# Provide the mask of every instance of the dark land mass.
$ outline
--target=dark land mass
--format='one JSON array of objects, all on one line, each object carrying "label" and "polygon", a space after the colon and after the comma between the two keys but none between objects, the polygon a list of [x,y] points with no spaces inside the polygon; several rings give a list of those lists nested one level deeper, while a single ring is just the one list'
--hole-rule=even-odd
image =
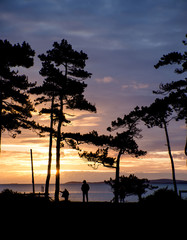
[{"label": "dark land mass", "polygon": [[150,239],[161,236],[166,238],[170,236],[175,232],[178,237],[186,225],[185,218],[187,214],[187,201],[175,196],[173,191],[169,190],[165,190],[158,194],[145,199],[140,202],[134,203],[121,203],[117,204],[108,202],[90,202],[86,203],[78,202],[63,202],[65,201],[56,202],[48,200],[41,196],[26,195],[6,190],[0,194],[0,202],[1,224],[2,234],[5,232],[11,239],[10,234],[14,237],[23,235],[24,239],[28,238],[39,239],[60,237],[62,239],[66,237],[76,239],[84,234],[88,234],[87,238],[95,238],[99,239],[104,237],[104,239],[113,236],[117,239],[125,235],[133,237],[143,237],[151,235]]},{"label": "dark land mass", "polygon": [[120,214],[124,214],[130,217],[130,215],[136,216],[140,215],[144,213],[149,214],[151,213],[156,214],[163,213],[162,210],[170,212],[174,211],[174,212],[178,213],[183,212],[184,216],[187,215],[187,200],[181,198],[175,195],[174,191],[165,189],[157,190],[156,193],[147,197],[143,199],[139,202],[129,203],[131,202],[120,203],[116,204],[111,202],[90,202],[86,203],[80,202],[62,201],[56,202],[52,200],[45,199],[45,196],[35,196],[32,194],[23,194],[15,192],[11,190],[5,190],[0,193],[0,213],[4,212],[5,210],[10,213],[19,212],[29,212],[33,213],[35,212],[58,213],[64,217],[66,215],[70,212],[77,214],[93,215],[97,215],[107,217],[108,214],[114,214],[114,216]]},{"label": "dark land mass", "polygon": [[[173,180],[171,179],[152,179],[154,180],[150,180],[149,179],[150,183],[155,184],[173,184]],[[63,183],[64,184],[82,184],[82,182],[80,181],[71,181]],[[187,180],[176,180],[177,184],[187,184]],[[103,184],[104,182],[105,181],[101,181],[97,182],[88,182],[88,184]],[[18,185],[22,183],[8,183],[6,184],[0,184],[3,185]],[[30,185],[30,183],[27,183],[23,185],[28,185],[26,184]],[[37,183],[41,185],[42,184],[44,183]],[[55,184],[54,182],[53,184]]]},{"label": "dark land mass", "polygon": [[[153,184],[173,184],[173,180],[171,179],[156,179],[154,180],[150,180],[150,183]],[[185,180],[176,180],[177,184],[187,184],[187,181]]]},{"label": "dark land mass", "polygon": [[[154,180],[149,180],[151,184],[173,184],[173,180],[171,179],[152,179]],[[187,180],[176,180],[177,184],[187,184]],[[76,181],[71,181],[69,182],[64,183],[66,184],[82,184],[82,182]],[[102,184],[105,182],[101,181],[99,182],[87,182],[90,184]]]}]

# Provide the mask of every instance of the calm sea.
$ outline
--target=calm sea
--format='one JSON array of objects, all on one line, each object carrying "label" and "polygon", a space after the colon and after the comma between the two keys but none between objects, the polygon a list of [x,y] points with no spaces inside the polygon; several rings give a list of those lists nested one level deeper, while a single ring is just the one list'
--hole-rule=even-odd
[{"label": "calm sea", "polygon": [[[111,189],[107,184],[103,183],[89,183],[90,187],[89,196],[89,201],[102,201],[110,202],[113,198],[114,197]],[[64,184],[60,184],[60,190],[62,191],[66,188],[69,192],[70,193],[69,197],[70,201],[82,201],[82,196],[81,187],[82,183],[68,183]],[[17,192],[24,193],[31,193],[32,191],[32,185],[30,184],[0,184],[0,192],[1,192],[5,189],[10,189]],[[44,192],[44,185],[42,184],[35,184],[35,192],[40,192],[40,193]],[[171,184],[151,184],[154,186],[158,186],[158,188],[163,188],[168,187],[168,189],[173,189],[173,185]],[[127,198],[126,196],[125,201],[130,202],[134,202],[138,201],[138,197],[133,195],[128,197]],[[55,184],[51,184],[49,189],[51,198],[54,198],[55,186]],[[187,184],[177,184],[178,190],[187,190]],[[147,190],[146,194],[142,195],[144,197],[151,194],[156,190]],[[186,193],[182,195],[183,198],[187,198],[187,193]],[[64,198],[61,198],[61,193],[60,195],[60,199],[62,200]]]}]

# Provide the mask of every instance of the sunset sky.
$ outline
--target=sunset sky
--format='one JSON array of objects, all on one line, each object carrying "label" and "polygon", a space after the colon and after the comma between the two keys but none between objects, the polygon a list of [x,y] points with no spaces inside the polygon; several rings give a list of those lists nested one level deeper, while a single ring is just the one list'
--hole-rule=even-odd
[{"label": "sunset sky", "polygon": [[[136,106],[148,105],[152,103],[156,97],[151,91],[158,89],[160,82],[165,83],[175,80],[184,79],[185,75],[178,75],[174,73],[175,66],[162,67],[156,70],[154,66],[162,55],[174,51],[184,52],[186,50],[181,41],[185,39],[187,18],[187,0],[181,0],[45,0],[0,0],[0,39],[9,41],[13,44],[27,41],[36,52],[34,66],[29,69],[21,69],[29,78],[31,82],[42,83],[43,79],[39,74],[41,63],[37,56],[51,49],[54,41],[60,42],[62,39],[66,39],[72,45],[75,50],[82,50],[88,55],[89,59],[86,64],[86,70],[94,74],[87,81],[88,86],[85,91],[86,99],[95,104],[97,109],[97,114],[81,111],[70,111],[75,115],[71,117],[72,125],[62,130],[85,133],[96,129],[101,134],[107,134],[106,128],[118,117],[122,117],[129,112]],[[35,177],[36,183],[44,183],[47,171],[48,151],[48,136],[41,138],[31,131],[24,131],[13,140],[7,132],[3,133],[2,146],[2,152],[0,156],[0,183],[31,183],[30,149],[33,150]],[[121,175],[133,173],[139,177],[145,177],[150,179],[161,178],[171,178],[171,166],[165,139],[164,130],[158,128],[148,129],[142,125],[142,132],[143,138],[137,141],[141,149],[148,152],[147,156],[136,159],[128,156],[123,156],[121,162]],[[100,167],[96,170],[90,167],[86,161],[79,158],[76,150],[61,148],[61,182],[74,181],[81,181],[85,178],[89,181],[102,181],[114,176],[114,169]],[[186,130],[184,121],[176,122],[172,121],[168,127],[176,171],[176,179],[187,179],[187,169],[184,148],[186,137]],[[49,123],[49,116],[38,116],[36,111],[34,118],[42,124]],[[51,183],[55,181],[55,142],[54,140],[52,175]],[[117,152],[110,152],[111,156],[117,156]],[[89,150],[89,146],[84,146]]]}]

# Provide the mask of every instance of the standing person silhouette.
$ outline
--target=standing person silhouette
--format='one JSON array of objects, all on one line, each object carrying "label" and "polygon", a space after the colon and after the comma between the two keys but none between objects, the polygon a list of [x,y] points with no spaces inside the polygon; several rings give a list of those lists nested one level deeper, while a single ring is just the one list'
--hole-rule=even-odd
[{"label": "standing person silhouette", "polygon": [[87,203],[88,201],[88,192],[90,188],[86,181],[87,180],[84,180],[81,188],[83,195],[83,202],[85,202],[85,196],[86,198]]}]

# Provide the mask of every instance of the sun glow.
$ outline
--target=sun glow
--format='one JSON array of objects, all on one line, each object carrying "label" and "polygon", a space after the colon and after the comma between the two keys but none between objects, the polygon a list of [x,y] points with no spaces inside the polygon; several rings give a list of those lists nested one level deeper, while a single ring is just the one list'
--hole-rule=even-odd
[{"label": "sun glow", "polygon": [[[36,183],[44,183],[46,179],[48,164],[48,154],[49,148],[48,143],[49,141],[48,136],[41,138],[35,135],[31,132],[24,132],[14,140],[5,134],[3,139],[2,150],[0,157],[0,183],[10,183],[14,182],[21,183],[31,183],[31,162],[30,149],[32,149],[35,180]],[[93,181],[105,180],[115,176],[115,168],[107,168],[100,165],[95,171],[86,160],[79,157],[77,150],[72,149],[65,147],[61,148],[60,173],[60,177],[61,181],[77,181],[82,180],[82,178],[90,179]],[[122,155],[120,163],[120,175],[136,174],[141,173],[141,177],[143,177],[147,174],[163,174],[164,177],[167,172],[171,177],[171,162],[167,151],[149,151],[147,155],[139,158],[131,157],[128,155]],[[172,151],[175,165],[176,173],[186,172],[187,168],[185,155],[183,151]],[[51,173],[51,182],[55,184],[56,166],[56,155],[55,140],[53,143]],[[95,151],[96,147],[95,148],[85,145],[81,145],[82,150]],[[117,157],[118,153],[114,151],[109,151],[109,155],[112,157]]]},{"label": "sun glow", "polygon": [[[0,178],[0,183],[15,182],[24,182],[31,183],[31,172],[30,149],[32,148],[33,152],[34,172],[36,182],[45,182],[47,172],[48,160],[48,147],[37,144],[29,145],[25,144],[3,144],[2,147],[0,166],[1,171]],[[167,151],[160,151],[156,152],[149,152],[146,156],[139,158],[133,158],[127,155],[122,156],[120,164],[120,175],[133,173],[135,174],[141,172],[145,173],[155,173],[166,172],[171,173],[171,165],[169,157]],[[108,176],[113,176],[116,169],[106,168],[101,165],[95,170],[89,166],[87,161],[80,158],[77,151],[73,149],[66,148],[62,148],[61,151],[60,174],[62,179],[67,179],[67,181],[72,181],[71,176],[79,176],[80,179],[83,174],[87,174],[86,176],[98,174],[108,173]],[[176,171],[186,171],[186,160],[183,151],[174,151],[173,154],[175,162],[175,167]],[[56,168],[56,150],[57,149],[53,148],[52,155],[52,162],[51,171],[52,181],[55,182]],[[110,154],[117,157],[117,152],[111,152]],[[67,175],[69,177],[63,177]]]}]

